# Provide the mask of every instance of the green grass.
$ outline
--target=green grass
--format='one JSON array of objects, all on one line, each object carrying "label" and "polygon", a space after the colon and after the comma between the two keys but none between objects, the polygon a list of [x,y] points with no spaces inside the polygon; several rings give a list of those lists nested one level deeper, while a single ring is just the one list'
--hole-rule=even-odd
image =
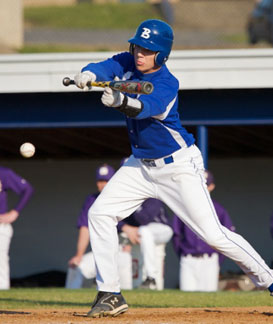
[{"label": "green grass", "polygon": [[[74,52],[87,52],[98,51],[102,52],[114,50],[113,49],[112,47],[107,47],[106,45],[103,47],[91,45],[71,44],[64,45],[60,44],[35,44],[31,45],[25,45],[17,52],[26,54],[27,53],[53,53]],[[126,45],[128,44],[125,44],[123,49],[121,50],[127,50]]]},{"label": "green grass", "polygon": [[[242,307],[265,306],[273,306],[273,298],[269,296],[268,292],[261,291],[245,292],[238,292],[194,293],[188,293],[177,290],[171,290],[167,289],[163,291],[143,291],[139,290],[123,291],[123,294],[127,301],[130,307],[135,308],[148,307],[146,308],[179,307],[185,308],[188,307]],[[0,309],[54,308],[64,308],[89,307],[97,292],[93,289],[68,290],[61,288],[13,288],[7,291],[1,291],[0,298]]]},{"label": "green grass", "polygon": [[83,3],[73,6],[62,6],[40,7],[28,7],[24,9],[24,19],[26,26],[38,27],[61,28],[88,29],[105,29],[109,28],[120,29],[124,28],[129,29],[135,29],[141,21],[151,18],[160,18],[159,12],[154,5],[146,3],[112,3],[104,4]]},{"label": "green grass", "polygon": [[223,35],[222,35],[221,39],[226,42],[233,43],[248,44],[247,34],[225,34]]}]

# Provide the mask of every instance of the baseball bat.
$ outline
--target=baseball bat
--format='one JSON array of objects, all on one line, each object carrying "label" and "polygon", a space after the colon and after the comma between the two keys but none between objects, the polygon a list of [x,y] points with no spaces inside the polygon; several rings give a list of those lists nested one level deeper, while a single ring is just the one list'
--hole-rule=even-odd
[{"label": "baseball bat", "polygon": [[[87,86],[104,87],[102,88],[109,87],[113,89],[113,90],[117,90],[123,92],[134,94],[151,94],[153,91],[154,87],[152,83],[147,81],[92,81],[94,82],[89,81],[88,83],[87,81]],[[75,83],[76,82],[68,77],[63,78],[63,85],[65,86],[74,85]]]}]

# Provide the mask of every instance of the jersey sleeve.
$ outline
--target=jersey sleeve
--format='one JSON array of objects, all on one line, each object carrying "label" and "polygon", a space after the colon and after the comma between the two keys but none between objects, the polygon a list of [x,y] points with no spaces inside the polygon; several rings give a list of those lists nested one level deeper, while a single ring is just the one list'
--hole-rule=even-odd
[{"label": "jersey sleeve", "polygon": [[96,63],[91,63],[86,66],[82,69],[82,72],[86,71],[90,71],[94,73],[97,77],[96,81],[106,81],[113,80],[117,75],[121,80],[124,75],[128,71],[133,69],[133,58],[131,54],[127,52],[123,52],[123,53],[118,54],[106,60]]},{"label": "jersey sleeve", "polygon": [[89,209],[92,205],[94,202],[96,198],[94,195],[89,195],[86,199],[83,205],[80,213],[78,217],[77,223],[77,227],[79,228],[85,226],[83,227],[88,227],[88,213]]},{"label": "jersey sleeve", "polygon": [[143,108],[139,115],[134,118],[138,119],[143,119],[147,118],[152,117],[167,115],[177,99],[177,94],[176,87],[171,87],[163,84],[159,85],[154,84],[154,90],[152,94],[148,95],[142,95],[138,98],[143,104]]},{"label": "jersey sleeve", "polygon": [[16,194],[20,196],[19,201],[18,201],[16,206],[17,207],[13,208],[19,212],[23,209],[31,197],[33,193],[33,188],[30,184],[30,183],[10,169],[7,169],[7,171],[5,177],[5,189],[11,190],[15,192]]}]

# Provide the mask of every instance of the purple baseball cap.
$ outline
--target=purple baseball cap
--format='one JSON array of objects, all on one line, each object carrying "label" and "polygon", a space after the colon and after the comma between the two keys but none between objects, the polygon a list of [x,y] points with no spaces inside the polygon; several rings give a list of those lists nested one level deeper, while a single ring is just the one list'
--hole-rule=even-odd
[{"label": "purple baseball cap", "polygon": [[115,171],[115,170],[112,166],[105,164],[102,165],[96,169],[96,181],[109,181],[112,176],[114,175]]},{"label": "purple baseball cap", "polygon": [[214,185],[214,177],[212,173],[210,171],[206,170],[205,171],[205,177],[207,182],[207,186],[208,186],[213,183]]}]

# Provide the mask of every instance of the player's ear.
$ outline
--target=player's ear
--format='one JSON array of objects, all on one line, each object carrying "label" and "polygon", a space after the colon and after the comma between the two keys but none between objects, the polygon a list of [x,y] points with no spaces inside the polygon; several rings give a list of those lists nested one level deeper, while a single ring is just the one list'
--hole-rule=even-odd
[{"label": "player's ear", "polygon": [[216,184],[212,183],[207,187],[210,193],[211,192],[215,189],[215,185]]}]

